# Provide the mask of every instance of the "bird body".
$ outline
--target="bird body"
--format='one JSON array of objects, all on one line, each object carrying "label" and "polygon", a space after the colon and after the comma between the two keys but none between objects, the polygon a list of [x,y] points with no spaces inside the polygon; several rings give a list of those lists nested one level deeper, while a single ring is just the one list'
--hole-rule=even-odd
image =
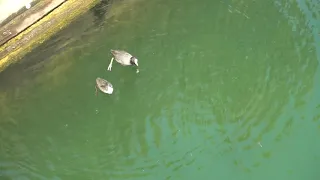
[{"label": "bird body", "polygon": [[138,59],[129,53],[123,50],[115,50],[111,49],[111,53],[113,56],[108,67],[108,70],[111,71],[112,65],[114,59],[120,64],[124,66],[128,66],[133,65],[138,66]]},{"label": "bird body", "polygon": [[[106,80],[99,77],[97,78],[96,79],[96,87],[98,87],[98,89],[104,93],[108,94],[112,94],[113,92],[113,85],[109,82]],[[97,94],[97,90],[96,88],[96,92]]]}]

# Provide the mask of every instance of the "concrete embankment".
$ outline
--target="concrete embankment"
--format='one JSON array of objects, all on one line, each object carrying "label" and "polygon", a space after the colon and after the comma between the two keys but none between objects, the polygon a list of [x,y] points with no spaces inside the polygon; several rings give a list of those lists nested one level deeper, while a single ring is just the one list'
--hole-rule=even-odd
[{"label": "concrete embankment", "polygon": [[78,17],[97,4],[100,0],[44,0],[42,1],[32,1],[29,9],[25,8],[18,11],[19,12],[13,14],[1,22],[0,27],[0,72],[13,63],[16,62],[27,53],[47,40],[58,31],[65,27]]}]

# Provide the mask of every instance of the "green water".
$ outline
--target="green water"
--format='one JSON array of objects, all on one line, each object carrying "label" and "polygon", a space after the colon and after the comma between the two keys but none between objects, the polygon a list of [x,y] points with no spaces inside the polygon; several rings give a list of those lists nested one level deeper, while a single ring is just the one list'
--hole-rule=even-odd
[{"label": "green water", "polygon": [[[0,179],[31,180],[41,179],[60,180],[178,180],[209,180],[213,179],[224,180],[318,180],[320,163],[320,70],[319,66],[320,56],[320,15],[315,1],[242,1],[142,0],[136,1],[130,0],[110,6],[105,16],[98,18],[90,12],[24,59],[22,63],[11,67],[0,75]],[[136,75],[134,67],[124,67],[115,63],[110,73],[106,69],[111,58],[110,49],[125,49],[139,58],[140,73]],[[113,95],[99,94],[95,96],[95,77],[102,77],[111,82],[115,88]]]}]

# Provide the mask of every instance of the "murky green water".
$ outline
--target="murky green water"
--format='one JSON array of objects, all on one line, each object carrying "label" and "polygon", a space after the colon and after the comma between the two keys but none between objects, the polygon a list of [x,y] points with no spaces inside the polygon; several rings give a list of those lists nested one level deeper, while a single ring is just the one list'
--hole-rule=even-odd
[{"label": "murky green water", "polygon": [[[110,7],[110,11],[103,17],[98,15],[104,12],[105,5],[94,13],[90,12],[36,51],[28,55],[21,64],[15,65],[0,75],[0,179],[31,180],[41,179],[62,180],[105,180],[150,179],[155,180],[176,179],[263,180],[303,180],[319,180],[320,154],[320,67],[320,45],[319,27],[320,15],[315,1],[301,1],[297,4],[289,1],[223,1],[161,0],[147,1],[123,1]],[[140,73],[136,74],[134,68],[114,64],[112,72],[105,71],[111,58],[111,49],[125,49],[139,58]],[[101,77],[111,81],[115,88],[114,95],[99,94],[95,97],[95,77]]]}]

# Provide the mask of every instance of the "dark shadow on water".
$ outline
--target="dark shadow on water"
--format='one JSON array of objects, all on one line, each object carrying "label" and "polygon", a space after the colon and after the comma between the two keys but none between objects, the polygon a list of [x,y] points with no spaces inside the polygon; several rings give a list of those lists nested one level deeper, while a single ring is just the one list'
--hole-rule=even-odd
[{"label": "dark shadow on water", "polygon": [[[60,53],[66,48],[71,45],[75,41],[81,37],[79,33],[74,33],[73,26],[77,26],[77,21],[71,24],[66,28],[56,34],[43,44],[37,47],[33,50],[20,59],[17,63],[11,64],[7,69],[0,73],[0,92],[1,89],[9,86],[16,85],[21,83],[25,76],[29,76],[34,73],[42,69],[47,62],[55,55]],[[82,31],[79,29],[80,33]]]},{"label": "dark shadow on water", "polygon": [[93,14],[95,16],[95,20],[94,21],[96,26],[102,26],[105,21],[104,22],[106,14],[111,6],[113,0],[101,0],[100,3],[99,3],[90,10]]}]

